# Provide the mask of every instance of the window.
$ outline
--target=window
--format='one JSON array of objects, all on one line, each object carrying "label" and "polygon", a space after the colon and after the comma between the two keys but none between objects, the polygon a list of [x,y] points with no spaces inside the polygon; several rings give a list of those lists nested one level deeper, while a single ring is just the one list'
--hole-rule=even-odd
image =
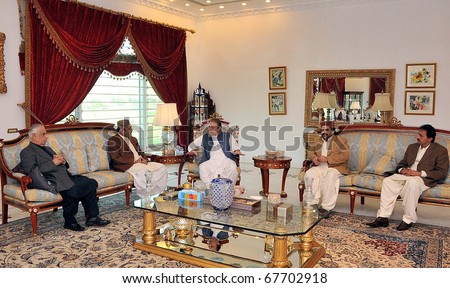
[{"label": "window", "polygon": [[[124,118],[128,118],[133,126],[133,134],[138,140],[142,149],[162,144],[160,137],[162,127],[153,127],[152,123],[156,112],[156,105],[163,102],[156,94],[151,85],[145,76],[137,72],[133,72],[127,76],[123,77],[117,77],[111,74],[107,71],[104,71],[99,78],[96,83],[82,103],[78,106],[72,114],[81,122],[98,122],[117,123],[117,121]],[[135,54],[127,38],[123,44],[117,55],[116,61],[136,63]]]}]

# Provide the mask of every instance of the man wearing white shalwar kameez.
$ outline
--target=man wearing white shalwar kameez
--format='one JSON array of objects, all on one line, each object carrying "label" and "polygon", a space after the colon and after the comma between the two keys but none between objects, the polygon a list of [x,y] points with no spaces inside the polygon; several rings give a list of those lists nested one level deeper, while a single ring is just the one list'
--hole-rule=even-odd
[{"label": "man wearing white shalwar kameez", "polygon": [[[140,148],[137,139],[131,135],[132,131],[132,127],[128,119],[123,120],[119,120],[117,124],[119,133],[108,140],[108,152],[111,158],[111,164],[113,169],[118,171],[127,172],[133,175],[134,179],[134,183],[138,196],[142,198],[163,192],[167,184],[167,169],[163,164],[154,162],[149,162],[145,154]],[[147,190],[147,179],[146,174],[151,171],[151,188]]]},{"label": "man wearing white shalwar kameez", "polygon": [[332,210],[335,206],[337,201],[339,190],[339,177],[348,173],[347,163],[349,158],[349,150],[346,138],[338,135],[333,135],[333,126],[332,122],[325,122],[321,124],[321,137],[318,137],[308,152],[308,158],[313,162],[314,166],[306,171],[304,178],[309,177],[313,179],[312,186],[312,191],[314,194],[314,199],[312,204],[318,204],[322,200],[320,209],[322,213]]},{"label": "man wearing white shalwar kameez", "polygon": [[235,159],[236,155],[242,155],[239,149],[239,146],[236,140],[230,133],[222,132],[221,121],[218,119],[211,119],[208,129],[209,129],[209,133],[203,135],[194,140],[189,146],[188,149],[189,153],[197,155],[197,151],[193,150],[199,147],[203,147],[204,151],[203,152],[202,158],[199,163],[199,173],[202,181],[208,184],[219,175],[223,178],[229,178],[235,183],[236,183],[238,175]]}]

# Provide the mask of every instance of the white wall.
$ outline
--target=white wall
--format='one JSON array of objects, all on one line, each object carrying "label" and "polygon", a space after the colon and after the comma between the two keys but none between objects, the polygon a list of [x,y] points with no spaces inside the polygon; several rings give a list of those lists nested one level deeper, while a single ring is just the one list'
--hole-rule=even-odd
[{"label": "white wall", "polygon": [[[397,0],[337,7],[312,8],[291,12],[196,22],[149,9],[123,1],[88,0],[84,2],[183,27],[196,29],[197,33],[187,35],[189,91],[193,91],[199,83],[210,92],[219,112],[228,120],[243,127],[255,126],[258,131],[249,134],[263,139],[262,125],[268,118],[276,130],[266,134],[270,135],[270,143],[280,149],[293,144],[295,137],[301,137],[304,119],[305,70],[326,69],[373,69],[392,68],[396,69],[395,109],[394,114],[404,125],[413,126],[429,123],[440,129],[448,129],[445,106],[449,104],[450,78],[450,56],[450,38],[448,34],[450,27],[450,1],[442,0],[423,1],[419,0]],[[8,35],[5,48],[8,93],[0,96],[1,117],[0,126],[0,138],[10,139],[15,135],[5,133],[8,127],[24,128],[24,112],[15,104],[24,101],[23,76],[20,76],[17,58],[19,39],[19,28],[16,1],[10,0],[11,5],[3,5],[0,14],[0,30]],[[424,63],[437,62],[436,112],[434,116],[418,116],[404,115],[405,68],[406,63]],[[287,116],[268,116],[268,66],[287,66]],[[292,165],[299,167],[304,156],[303,148],[285,154],[293,157]],[[262,140],[260,145],[243,158],[242,162],[252,162],[251,156],[263,153],[266,148]],[[293,132],[287,133],[284,140],[278,135],[280,128],[292,126]],[[253,141],[241,140],[241,144],[248,145]]]},{"label": "white wall", "polygon": [[[395,109],[394,114],[404,125],[413,126],[429,123],[440,129],[448,129],[447,111],[446,106],[449,102],[450,81],[446,81],[450,75],[449,61],[450,39],[448,32],[450,28],[450,1],[441,0],[427,1],[411,0],[413,1],[380,1],[374,4],[366,4],[338,7],[329,7],[268,15],[264,15],[200,22],[199,29],[198,54],[195,58],[197,66],[190,73],[191,87],[200,79],[204,87],[208,88],[219,112],[228,119],[243,126],[250,125],[263,125],[265,119],[270,118],[271,123],[277,127],[277,132],[283,126],[292,126],[295,132],[288,134],[287,139],[281,140],[274,131],[271,135],[271,142],[280,149],[293,143],[293,138],[301,136],[304,120],[304,102],[306,70],[325,69],[396,69]],[[407,63],[428,63],[437,62],[436,112],[434,116],[404,116],[405,67]],[[269,116],[267,99],[268,87],[268,69],[272,66],[287,66],[287,116]],[[304,157],[303,149],[285,153],[293,158],[293,166],[299,167]],[[245,162],[252,162],[251,156],[264,153],[265,147],[261,146],[255,151],[246,153]],[[259,131],[258,138],[264,138],[264,133]],[[249,141],[242,140],[242,145]]]}]

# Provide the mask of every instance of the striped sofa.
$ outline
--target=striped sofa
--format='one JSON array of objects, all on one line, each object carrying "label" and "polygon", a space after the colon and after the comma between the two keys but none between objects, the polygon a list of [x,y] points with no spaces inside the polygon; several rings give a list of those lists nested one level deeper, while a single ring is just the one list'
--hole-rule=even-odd
[{"label": "striped sofa", "polygon": [[[347,175],[340,177],[340,193],[345,193],[350,195],[350,213],[354,212],[356,196],[361,196],[361,204],[364,204],[365,197],[372,197],[379,198],[383,181],[385,172],[395,170],[397,163],[401,161],[408,145],[416,142],[416,138],[418,127],[395,127],[385,126],[349,125],[342,129],[342,135],[347,139],[350,150],[350,156],[348,167],[351,172]],[[419,203],[437,205],[450,206],[450,173],[443,183],[424,191],[419,200]],[[450,152],[450,131],[437,130],[437,137],[434,141],[446,147]],[[304,188],[303,179],[303,175],[310,165],[309,161],[305,160],[302,170],[299,176],[299,185],[300,201],[302,201]]]},{"label": "striped sofa", "polygon": [[[63,153],[70,166],[69,171],[74,174],[87,176],[96,180],[99,184],[97,194],[99,196],[125,191],[125,198],[126,206],[129,206],[131,190],[133,186],[133,177],[128,173],[118,172],[110,170],[108,153],[106,147],[107,139],[116,133],[112,124],[104,123],[78,123],[72,125],[66,124],[46,126],[48,137],[47,143],[56,153]],[[30,212],[33,234],[37,235],[37,214],[42,211],[50,210],[60,207],[62,203],[62,197],[58,194],[53,194],[45,190],[35,189],[28,189],[27,185],[31,182],[31,178],[19,173],[13,173],[12,169],[20,162],[20,151],[29,144],[27,130],[21,130],[19,136],[12,140],[0,141],[0,151],[2,207],[2,224],[8,223],[8,205]]]}]

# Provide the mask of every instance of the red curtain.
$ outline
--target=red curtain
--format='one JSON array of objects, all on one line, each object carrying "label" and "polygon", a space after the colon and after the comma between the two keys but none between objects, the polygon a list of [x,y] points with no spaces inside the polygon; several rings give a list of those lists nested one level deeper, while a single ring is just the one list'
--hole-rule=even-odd
[{"label": "red curtain", "polygon": [[[163,102],[168,103],[176,103],[182,124],[186,124],[187,118],[186,108],[187,98],[187,71],[185,47],[186,31],[150,22],[91,8],[86,5],[58,0],[29,0],[30,28],[30,110],[45,124],[53,124],[67,116],[81,103],[93,86],[104,69],[116,75],[126,75],[133,71],[144,72]],[[142,67],[131,64],[110,64],[123,42],[127,34]],[[180,145],[186,145],[187,133],[181,133],[178,138]],[[183,126],[179,131],[187,130]],[[32,118],[32,123],[38,122]]]},{"label": "red curtain", "polygon": [[375,100],[375,94],[378,93],[386,92],[386,78],[382,78],[372,77],[370,79],[370,91],[369,102],[369,106],[370,108],[373,104]]},{"label": "red curtain", "polygon": [[337,96],[338,103],[342,108],[343,104],[343,95],[345,91],[345,77],[340,77],[338,78],[321,78],[320,87],[321,92],[326,93],[335,92]]},{"label": "red curtain", "polygon": [[[120,16],[58,0],[30,0],[29,4],[30,14],[31,59],[30,110],[45,124],[52,124],[64,118],[80,104],[91,89],[102,72],[103,67],[107,65],[114,57],[124,39],[130,21]],[[32,124],[38,121],[32,118]]]},{"label": "red curtain", "polygon": [[151,83],[151,84],[164,103],[176,103],[178,112],[183,126],[177,129],[178,140],[178,144],[182,146],[187,146],[187,131],[186,127],[187,121],[186,105],[187,101],[187,71],[185,47],[186,36],[186,32],[168,27],[135,19],[131,19],[131,28],[128,37],[135,51],[137,59],[141,64],[145,74]]}]

